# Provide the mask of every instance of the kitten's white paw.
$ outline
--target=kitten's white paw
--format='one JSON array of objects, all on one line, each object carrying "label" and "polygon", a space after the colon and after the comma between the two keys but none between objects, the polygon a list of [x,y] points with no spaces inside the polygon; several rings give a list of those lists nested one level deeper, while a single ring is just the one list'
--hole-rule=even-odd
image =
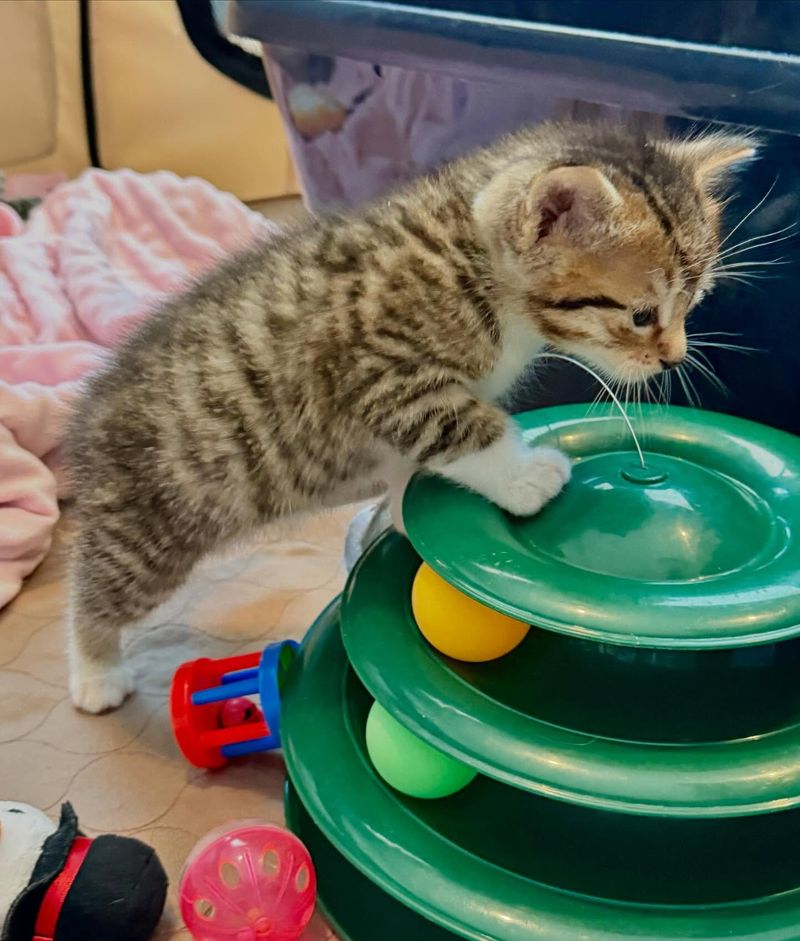
[{"label": "kitten's white paw", "polygon": [[571,476],[571,464],[566,455],[555,449],[547,447],[530,448],[519,438],[517,430],[509,423],[505,433],[489,447],[460,457],[440,470],[443,475],[473,490],[507,511],[519,516],[528,516],[536,513],[559,493]]},{"label": "kitten's white paw", "polygon": [[76,708],[86,713],[97,714],[118,708],[135,689],[133,678],[122,664],[104,665],[83,661],[74,665],[70,677],[70,692],[72,701]]},{"label": "kitten's white paw", "polygon": [[571,476],[571,464],[566,455],[555,449],[544,447],[532,448],[513,476],[507,481],[502,493],[498,494],[496,501],[500,506],[515,515],[524,516],[532,515],[538,512],[560,492]]}]

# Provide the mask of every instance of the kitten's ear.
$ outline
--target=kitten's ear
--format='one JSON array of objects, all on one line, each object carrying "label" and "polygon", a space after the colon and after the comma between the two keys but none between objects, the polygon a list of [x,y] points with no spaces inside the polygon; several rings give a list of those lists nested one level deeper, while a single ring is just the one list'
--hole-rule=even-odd
[{"label": "kitten's ear", "polygon": [[600,170],[589,166],[558,167],[535,179],[525,203],[528,225],[536,226],[536,241],[557,240],[568,242],[581,241],[581,236],[596,232],[613,208],[622,202],[622,198],[614,186]]},{"label": "kitten's ear", "polygon": [[699,188],[707,192],[713,191],[715,187],[724,182],[727,176],[742,163],[753,158],[757,152],[757,141],[745,135],[729,134],[722,132],[683,141],[672,141],[667,146],[671,155],[690,167]]}]

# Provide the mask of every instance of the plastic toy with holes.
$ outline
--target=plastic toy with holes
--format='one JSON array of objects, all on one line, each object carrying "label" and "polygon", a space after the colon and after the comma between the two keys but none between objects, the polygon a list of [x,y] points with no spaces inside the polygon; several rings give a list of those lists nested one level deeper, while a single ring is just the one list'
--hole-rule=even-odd
[{"label": "plastic toy with holes", "polygon": [[[263,652],[216,660],[204,658],[183,664],[175,674],[171,690],[170,705],[173,729],[177,743],[186,759],[195,766],[208,769],[220,768],[233,758],[279,748],[281,744],[280,731],[280,696],[286,674],[295,658],[298,646],[293,640],[269,645]],[[258,704],[250,698],[258,696]]]},{"label": "plastic toy with holes", "polygon": [[298,838],[285,829],[257,821],[240,821],[228,824],[209,833],[193,850],[186,862],[180,883],[180,903],[183,920],[196,941],[297,941],[313,915],[316,899],[316,875],[310,855]]}]

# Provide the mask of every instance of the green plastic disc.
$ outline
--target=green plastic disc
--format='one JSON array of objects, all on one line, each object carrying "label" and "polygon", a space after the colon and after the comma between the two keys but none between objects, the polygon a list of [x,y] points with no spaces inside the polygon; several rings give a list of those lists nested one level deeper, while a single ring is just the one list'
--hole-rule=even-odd
[{"label": "green plastic disc", "polygon": [[285,808],[288,825],[309,850],[313,860],[317,876],[319,905],[341,941],[453,941],[457,936],[426,920],[384,892],[342,857],[316,826],[292,787],[288,785],[286,791]]},{"label": "green plastic disc", "polygon": [[[800,653],[796,640],[782,646],[703,651],[634,650],[580,640],[534,629],[517,649],[493,664],[465,664],[443,657],[426,642],[415,625],[410,606],[411,585],[420,560],[407,540],[390,532],[371,545],[351,575],[342,603],[342,635],[351,663],[372,696],[411,731],[439,749],[510,785],[587,806],[637,813],[687,817],[744,815],[800,806]],[[765,715],[776,724],[763,729]]]},{"label": "green plastic disc", "polygon": [[366,753],[364,730],[372,700],[347,664],[334,606],[323,614],[304,643],[298,663],[289,678],[283,703],[285,755],[292,783],[315,824],[337,851],[385,892],[430,921],[466,938],[497,941],[618,941],[622,939],[756,939],[796,941],[800,914],[800,811],[731,819],[673,820],[599,811],[536,796],[483,777],[452,797],[436,801],[407,799],[387,786],[374,773]]},{"label": "green plastic disc", "polygon": [[404,524],[419,554],[444,578],[478,600],[515,618],[575,636],[622,645],[694,649],[759,644],[800,634],[800,441],[794,436],[733,417],[688,409],[644,407],[635,425],[645,448],[646,467],[640,467],[625,427],[616,410],[588,413],[587,405],[569,405],[516,416],[528,445],[559,447],[575,460],[572,479],[561,495],[534,518],[514,518],[475,494],[433,476],[419,475],[412,480],[404,499]]}]

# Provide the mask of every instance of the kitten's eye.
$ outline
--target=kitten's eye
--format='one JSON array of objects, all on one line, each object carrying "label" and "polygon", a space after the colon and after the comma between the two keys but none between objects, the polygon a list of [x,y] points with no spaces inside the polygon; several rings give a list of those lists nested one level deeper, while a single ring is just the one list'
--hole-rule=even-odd
[{"label": "kitten's eye", "polygon": [[633,322],[636,327],[645,327],[656,323],[657,319],[657,313],[654,307],[633,312]]}]

